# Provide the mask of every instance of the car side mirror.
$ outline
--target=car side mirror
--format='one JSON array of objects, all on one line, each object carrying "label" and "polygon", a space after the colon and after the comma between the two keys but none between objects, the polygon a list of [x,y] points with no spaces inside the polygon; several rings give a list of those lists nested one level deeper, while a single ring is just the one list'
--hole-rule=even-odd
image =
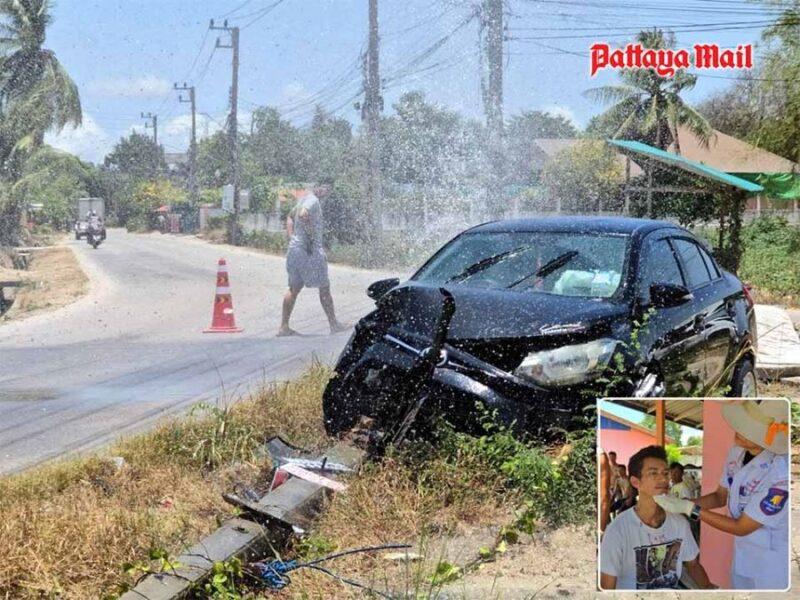
[{"label": "car side mirror", "polygon": [[683,285],[668,283],[652,283],[649,290],[652,305],[657,308],[669,308],[679,306],[693,299],[693,294]]},{"label": "car side mirror", "polygon": [[368,297],[376,301],[382,297],[392,289],[398,286],[400,282],[399,278],[390,278],[388,279],[380,280],[373,283],[367,288],[367,293]]}]

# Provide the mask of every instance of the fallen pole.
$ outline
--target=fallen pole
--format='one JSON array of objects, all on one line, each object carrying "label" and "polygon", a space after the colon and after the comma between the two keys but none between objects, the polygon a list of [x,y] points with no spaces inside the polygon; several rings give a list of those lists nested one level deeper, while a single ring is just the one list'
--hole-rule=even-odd
[{"label": "fallen pole", "polygon": [[[149,575],[132,589],[121,596],[119,600],[175,600],[187,597],[196,590],[211,573],[215,562],[226,562],[236,557],[245,562],[269,553],[272,557],[281,551],[295,533],[307,530],[318,514],[323,501],[331,492],[328,488],[299,478],[293,477],[255,503],[233,494],[226,494],[225,499],[245,511],[241,517],[232,519],[190,549],[174,559],[175,569],[167,572]],[[324,454],[329,461],[357,470],[364,459],[365,452],[346,443],[341,442]]]}]

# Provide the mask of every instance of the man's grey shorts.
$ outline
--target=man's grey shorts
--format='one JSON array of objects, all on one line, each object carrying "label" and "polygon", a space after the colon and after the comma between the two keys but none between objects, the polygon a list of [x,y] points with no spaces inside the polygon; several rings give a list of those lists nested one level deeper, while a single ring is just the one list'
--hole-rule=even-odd
[{"label": "man's grey shorts", "polygon": [[298,289],[303,287],[314,288],[329,287],[327,258],[323,249],[316,249],[310,254],[301,248],[290,248],[287,254],[286,265],[288,276],[288,284],[291,289]]}]

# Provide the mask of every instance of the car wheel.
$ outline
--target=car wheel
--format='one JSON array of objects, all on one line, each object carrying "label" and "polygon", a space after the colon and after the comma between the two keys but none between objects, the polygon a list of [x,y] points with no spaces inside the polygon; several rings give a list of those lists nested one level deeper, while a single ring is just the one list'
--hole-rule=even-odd
[{"label": "car wheel", "polygon": [[323,406],[324,426],[329,436],[337,436],[353,428],[360,414],[356,409],[356,392],[349,386],[343,385],[342,376],[337,374],[329,382],[323,395]]},{"label": "car wheel", "polygon": [[728,395],[732,397],[739,397],[748,398],[757,396],[757,382],[754,365],[750,358],[744,358],[736,367],[731,384],[731,389]]}]

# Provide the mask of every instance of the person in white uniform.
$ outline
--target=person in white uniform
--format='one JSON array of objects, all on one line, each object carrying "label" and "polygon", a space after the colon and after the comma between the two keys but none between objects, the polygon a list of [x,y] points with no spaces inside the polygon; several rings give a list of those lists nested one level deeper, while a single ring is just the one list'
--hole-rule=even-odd
[{"label": "person in white uniform", "polygon": [[[717,490],[693,501],[666,495],[655,496],[654,500],[668,512],[681,513],[735,536],[734,556],[731,568],[732,589],[784,590],[788,588],[789,536],[789,409],[788,402],[783,400],[747,400],[726,402],[721,414],[736,433],[734,444],[727,456],[725,465]],[[727,506],[729,515],[719,514],[710,509]]]}]

